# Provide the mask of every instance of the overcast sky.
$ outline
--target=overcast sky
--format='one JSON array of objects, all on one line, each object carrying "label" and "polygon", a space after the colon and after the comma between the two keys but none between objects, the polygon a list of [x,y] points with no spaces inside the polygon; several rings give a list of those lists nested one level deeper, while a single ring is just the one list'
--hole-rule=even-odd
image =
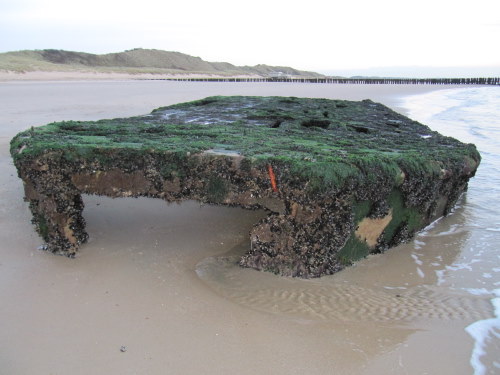
[{"label": "overcast sky", "polygon": [[368,73],[375,67],[411,66],[410,71],[417,70],[419,66],[449,67],[465,66],[482,67],[464,71],[462,75],[474,73],[474,69],[493,70],[491,75],[500,75],[500,0],[341,0],[309,0],[300,2],[264,0],[161,0],[86,0],[80,1],[58,0],[0,0],[0,52],[28,49],[61,49],[97,53],[117,52],[138,47],[177,51],[200,57],[209,61],[224,61],[239,65],[253,65],[261,63],[292,66],[296,68],[330,73],[362,71]]}]

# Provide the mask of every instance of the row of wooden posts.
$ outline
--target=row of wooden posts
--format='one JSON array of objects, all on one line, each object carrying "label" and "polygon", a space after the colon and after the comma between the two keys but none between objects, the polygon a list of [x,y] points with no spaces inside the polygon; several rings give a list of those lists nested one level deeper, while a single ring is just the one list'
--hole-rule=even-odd
[{"label": "row of wooden posts", "polygon": [[304,83],[319,83],[342,84],[410,84],[445,85],[500,85],[500,77],[474,78],[326,78],[271,78],[267,77],[251,78],[227,78],[201,77],[197,78],[187,77],[182,78],[166,78],[160,80],[181,81],[221,82],[281,82]]}]

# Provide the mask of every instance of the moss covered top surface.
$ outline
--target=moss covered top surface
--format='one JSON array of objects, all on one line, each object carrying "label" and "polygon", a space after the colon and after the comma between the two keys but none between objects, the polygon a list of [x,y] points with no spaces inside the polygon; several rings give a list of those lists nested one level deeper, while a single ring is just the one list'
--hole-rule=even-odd
[{"label": "moss covered top surface", "polygon": [[307,177],[311,175],[320,176],[327,182],[337,183],[353,175],[375,178],[381,173],[396,180],[402,171],[437,173],[444,168],[451,168],[468,160],[479,161],[480,157],[475,147],[444,136],[415,121],[409,119],[380,104],[367,100],[360,102],[337,100],[299,98],[291,97],[253,97],[233,96],[229,97],[211,97],[196,101],[160,108],[145,116],[95,121],[69,121],[53,123],[19,133],[11,143],[11,152],[16,162],[48,152],[60,150],[68,160],[91,158],[118,150],[138,154],[146,152],[191,154],[206,151],[216,154],[241,155],[249,158],[257,163],[287,163],[297,174]]}]

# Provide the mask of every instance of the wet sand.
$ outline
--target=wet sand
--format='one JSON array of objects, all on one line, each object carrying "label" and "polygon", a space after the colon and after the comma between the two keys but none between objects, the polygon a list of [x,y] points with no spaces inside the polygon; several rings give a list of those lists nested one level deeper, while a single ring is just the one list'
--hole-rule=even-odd
[{"label": "wet sand", "polygon": [[[369,98],[401,111],[401,97],[449,87],[426,86],[221,83],[135,81],[83,82],[0,82],[0,194],[0,333],[0,373],[11,374],[314,374],[469,374],[472,370],[469,364],[472,341],[463,328],[476,320],[486,318],[491,309],[487,298],[471,299],[464,293],[443,294],[435,272],[436,264],[452,264],[460,252],[460,245],[468,235],[465,229],[443,239],[441,235],[455,225],[465,225],[459,213],[442,220],[412,243],[400,246],[381,256],[373,256],[334,276],[311,280],[290,279],[236,267],[232,261],[234,255],[248,247],[248,233],[253,223],[266,212],[223,207],[201,206],[195,202],[169,205],[154,199],[114,199],[85,196],[85,212],[90,240],[74,260],[36,250],[42,243],[30,223],[30,214],[23,197],[22,187],[8,153],[8,142],[18,131],[53,121],[109,118],[145,114],[157,107],[213,95],[287,95],[361,100]],[[427,250],[421,254],[414,247],[425,240]]]}]

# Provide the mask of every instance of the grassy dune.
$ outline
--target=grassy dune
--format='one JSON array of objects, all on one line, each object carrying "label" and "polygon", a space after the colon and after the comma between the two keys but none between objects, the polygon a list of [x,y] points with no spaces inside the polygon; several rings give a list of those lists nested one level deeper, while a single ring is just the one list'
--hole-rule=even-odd
[{"label": "grassy dune", "polygon": [[236,66],[226,62],[207,62],[200,58],[177,52],[146,49],[134,49],[128,51],[98,55],[89,53],[58,50],[30,50],[0,53],[0,71],[8,72],[21,73],[40,71],[45,72],[79,72],[102,73],[149,74],[205,74],[227,76],[250,75],[267,76],[274,71],[280,71],[291,75],[305,77],[319,77],[323,75],[313,72],[301,71],[290,67],[270,66],[262,64],[254,66]]}]

